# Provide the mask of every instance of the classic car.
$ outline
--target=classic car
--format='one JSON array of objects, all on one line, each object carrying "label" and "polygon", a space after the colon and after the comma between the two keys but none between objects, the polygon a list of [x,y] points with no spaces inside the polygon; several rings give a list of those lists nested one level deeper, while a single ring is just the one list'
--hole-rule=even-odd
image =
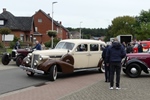
[{"label": "classic car", "polygon": [[132,78],[135,78],[140,76],[142,71],[146,72],[144,73],[149,73],[150,69],[150,50],[149,48],[147,52],[139,53],[131,53],[127,54],[125,58],[122,62],[122,68],[124,73],[128,76]]},{"label": "classic car", "polygon": [[5,52],[2,56],[2,57],[1,61],[3,65],[8,65],[11,60],[11,59],[16,62],[16,65],[19,66],[22,62],[24,58],[29,54],[27,53],[31,53],[33,51],[31,49],[27,48],[23,49],[16,49],[18,50],[14,49],[13,49],[11,53]]},{"label": "classic car", "polygon": [[29,55],[23,59],[23,63],[19,67],[25,70],[26,70],[28,76],[32,76],[36,73],[40,74],[49,75],[49,80],[54,81],[56,80],[58,71],[59,72],[66,73],[72,73],[76,71],[93,69],[94,68],[101,72],[104,72],[103,63],[102,59],[101,61],[102,47],[106,46],[105,42],[97,40],[79,39],[64,39],[66,40],[62,40],[59,42],[58,43],[54,49],[47,50],[35,51],[31,53],[27,54]]}]

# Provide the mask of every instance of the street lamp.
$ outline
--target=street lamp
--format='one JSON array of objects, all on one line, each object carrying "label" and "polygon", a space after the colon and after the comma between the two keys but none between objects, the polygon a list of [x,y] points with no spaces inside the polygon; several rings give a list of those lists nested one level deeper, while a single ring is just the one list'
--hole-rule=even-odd
[{"label": "street lamp", "polygon": [[[52,2],[52,32],[53,30],[53,15],[54,11],[53,10],[53,4],[58,3],[56,2]],[[53,36],[51,37],[52,39],[51,48],[53,48]]]},{"label": "street lamp", "polygon": [[83,22],[80,22],[80,40],[81,38],[81,34],[82,36],[81,29],[81,23]]},{"label": "street lamp", "polygon": [[58,3],[56,2],[52,2],[52,32],[53,30],[53,12],[54,14],[53,8],[53,4]]}]

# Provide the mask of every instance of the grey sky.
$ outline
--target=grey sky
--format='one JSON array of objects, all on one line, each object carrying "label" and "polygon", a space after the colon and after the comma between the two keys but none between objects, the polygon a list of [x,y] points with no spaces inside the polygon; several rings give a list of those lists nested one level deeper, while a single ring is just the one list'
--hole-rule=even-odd
[{"label": "grey sky", "polygon": [[[32,16],[37,11],[40,9],[44,11],[46,13],[50,13],[51,16],[52,14],[52,2],[59,2],[53,5],[54,16],[53,14],[53,16],[54,20],[58,21],[62,21],[62,25],[65,27],[79,28],[81,24],[81,27],[84,28],[107,28],[109,24],[110,25],[112,20],[117,17],[120,16],[128,15],[131,16],[136,16],[140,14],[141,10],[146,10],[147,12],[150,8],[150,0],[0,0],[0,7],[1,11],[0,13],[2,13],[2,9],[5,8],[10,12],[16,16]],[[80,22],[81,22],[83,23],[80,24]]]}]

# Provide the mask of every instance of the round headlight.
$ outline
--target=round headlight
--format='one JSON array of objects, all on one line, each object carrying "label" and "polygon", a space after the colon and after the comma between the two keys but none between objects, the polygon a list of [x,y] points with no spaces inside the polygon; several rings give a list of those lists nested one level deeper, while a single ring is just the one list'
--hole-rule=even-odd
[{"label": "round headlight", "polygon": [[39,59],[40,61],[43,60],[42,56],[40,56]]},{"label": "round headlight", "polygon": [[29,61],[26,61],[26,64],[29,64]]}]

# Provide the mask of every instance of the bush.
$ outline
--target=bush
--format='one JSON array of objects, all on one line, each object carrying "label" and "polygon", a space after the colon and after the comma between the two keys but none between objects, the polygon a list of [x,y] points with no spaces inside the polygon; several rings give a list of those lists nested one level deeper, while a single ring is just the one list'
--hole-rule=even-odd
[{"label": "bush", "polygon": [[0,48],[4,48],[3,42],[2,44],[0,41]]}]

